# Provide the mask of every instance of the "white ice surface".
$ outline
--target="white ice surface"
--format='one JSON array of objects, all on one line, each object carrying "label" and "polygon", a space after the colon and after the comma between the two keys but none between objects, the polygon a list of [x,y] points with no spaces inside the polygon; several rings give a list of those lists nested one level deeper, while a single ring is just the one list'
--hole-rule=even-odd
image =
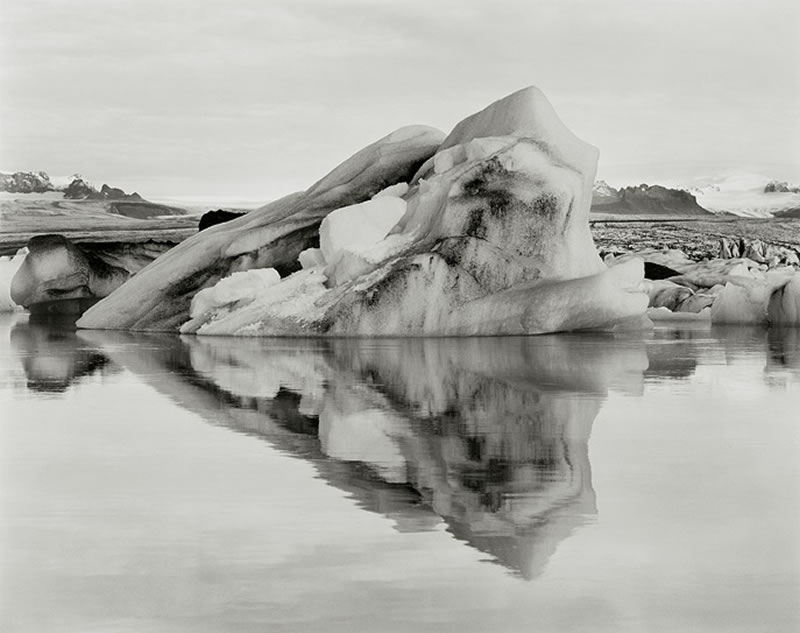
[{"label": "white ice surface", "polygon": [[[220,306],[219,310],[210,310],[199,312],[180,328],[182,332],[191,332],[197,326],[197,334],[219,335],[258,336],[263,324],[272,322],[274,326],[268,329],[272,335],[280,334],[280,324],[285,321],[294,324],[306,320],[310,322],[324,316],[315,309],[315,302],[329,291],[325,284],[326,278],[319,267],[296,272],[280,282],[263,289],[255,295],[248,295],[253,301],[232,306]],[[293,327],[287,326],[287,334],[297,333]]]},{"label": "white ice surface", "polygon": [[379,264],[398,254],[413,243],[417,232],[390,235],[376,243],[364,246],[344,249],[339,252],[333,264],[329,265],[325,270],[326,275],[333,285],[339,285],[345,282],[356,278],[377,268]]},{"label": "white ice surface", "polygon": [[559,160],[578,169],[584,176],[584,189],[587,200],[591,200],[591,194],[599,153],[597,149],[579,138],[565,126],[542,91],[533,86],[529,86],[491,104],[483,110],[462,120],[445,139],[440,150],[463,144],[472,139],[513,135],[519,138],[530,138],[546,144]]},{"label": "white ice surface", "polygon": [[11,312],[23,309],[13,302],[10,295],[10,291],[11,281],[24,260],[27,253],[27,248],[23,248],[12,257],[0,256],[0,312]]},{"label": "white ice surface", "polygon": [[219,281],[216,285],[202,290],[195,295],[191,304],[190,314],[192,318],[205,314],[214,309],[234,302],[247,301],[253,301],[267,289],[280,281],[280,276],[274,268],[256,269],[235,273]]},{"label": "white ice surface", "polygon": [[398,197],[390,196],[382,196],[362,203],[341,208],[333,211],[325,217],[320,226],[320,248],[326,263],[334,263],[342,250],[356,250],[373,245],[385,237],[406,211],[406,202]]},{"label": "white ice surface", "polygon": [[400,182],[386,188],[375,194],[372,198],[373,199],[381,197],[402,197],[409,191],[409,184],[404,182]]},{"label": "white ice surface", "polygon": [[483,137],[470,140],[462,144],[448,148],[439,152],[433,157],[434,173],[442,174],[465,162],[482,159],[516,143],[518,138],[512,136],[504,136],[500,137]]},{"label": "white ice surface", "polygon": [[299,254],[298,259],[303,269],[314,268],[320,266],[324,266],[325,262],[321,249],[317,248],[310,248],[303,251]]}]

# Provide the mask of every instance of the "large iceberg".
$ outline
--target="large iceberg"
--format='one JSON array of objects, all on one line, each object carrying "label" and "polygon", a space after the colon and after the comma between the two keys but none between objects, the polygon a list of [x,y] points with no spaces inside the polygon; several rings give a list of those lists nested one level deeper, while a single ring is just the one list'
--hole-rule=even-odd
[{"label": "large iceberg", "polygon": [[[404,150],[392,153],[406,159],[400,167],[394,162],[382,178],[363,176],[376,167],[356,155],[306,192],[281,200],[249,216],[214,228],[178,246],[86,313],[77,325],[84,328],[179,329],[185,333],[262,336],[291,335],[435,335],[530,334],[612,326],[643,315],[649,298],[641,288],[643,263],[638,258],[608,269],[598,256],[589,230],[588,217],[598,152],[566,129],[540,90],[530,87],[500,100],[458,124],[443,141],[428,129],[394,133],[373,147],[395,144]],[[188,303],[196,292],[241,269],[274,267],[282,281],[254,292],[252,285],[240,284],[241,293],[188,314]],[[380,189],[398,184],[368,202]]]}]

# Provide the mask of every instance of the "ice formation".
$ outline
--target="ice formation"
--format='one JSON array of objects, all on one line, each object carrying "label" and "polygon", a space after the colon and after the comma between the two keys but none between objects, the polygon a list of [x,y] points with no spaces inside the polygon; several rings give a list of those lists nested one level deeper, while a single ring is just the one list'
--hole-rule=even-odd
[{"label": "ice formation", "polygon": [[404,200],[391,196],[382,196],[363,203],[335,210],[325,217],[320,226],[320,247],[325,262],[334,262],[341,250],[355,250],[373,245],[384,238],[405,213],[406,205]]},{"label": "ice formation", "polygon": [[324,266],[325,261],[322,255],[322,252],[320,248],[310,248],[301,252],[298,257],[298,260],[303,270],[304,269],[312,268],[318,266]]},{"label": "ice formation", "polygon": [[[588,219],[598,151],[570,133],[542,93],[533,86],[510,95],[460,122],[448,136],[424,126],[403,128],[357,153],[306,191],[292,195],[193,237],[171,250],[83,315],[78,327],[149,330],[176,330],[186,333],[252,336],[301,335],[438,335],[529,334],[634,324],[648,310],[653,318],[699,319],[722,323],[798,324],[798,271],[742,257],[696,263],[677,250],[645,252],[601,262],[589,231]],[[645,282],[642,260],[662,279]]]},{"label": "ice formation", "polygon": [[606,258],[606,262],[615,267],[626,263],[635,257],[653,261],[666,261],[681,272],[666,279],[648,280],[641,286],[649,295],[648,316],[653,320],[703,320],[719,324],[775,326],[800,326],[800,270],[795,266],[769,266],[747,258],[716,259],[693,263],[677,250],[659,254],[644,250],[634,254]]},{"label": "ice formation", "polygon": [[273,267],[264,269],[255,269],[234,273],[211,287],[199,291],[191,301],[190,313],[192,317],[206,313],[219,307],[242,301],[253,300],[269,287],[279,283],[281,277]]},{"label": "ice formation", "polygon": [[364,204],[331,212],[320,228],[320,247],[324,265],[309,266],[317,254],[305,254],[302,272],[294,273],[257,299],[193,317],[180,328],[183,333],[243,335],[329,334],[338,335],[436,335],[529,334],[610,326],[644,313],[649,299],[639,287],[644,275],[641,259],[607,269],[598,256],[587,224],[598,151],[577,138],[562,124],[541,92],[530,87],[501,100],[461,122],[411,180],[411,187],[390,191]]},{"label": "ice formation", "polygon": [[105,297],[125,282],[130,274],[127,270],[107,263],[91,253],[83,250],[61,235],[44,235],[31,238],[28,243],[28,253],[12,280],[10,290],[12,301],[27,308],[40,303],[56,300],[93,298]]},{"label": "ice formation", "polygon": [[[797,275],[793,268],[768,271],[754,271],[741,264],[741,267],[733,270],[727,277],[727,282],[711,308],[711,316],[712,322],[728,324],[740,324],[761,325],[769,323],[769,307],[772,295],[787,286]],[[781,313],[784,325],[790,323],[790,314]],[[791,303],[791,291],[789,291],[789,302]],[[796,319],[794,324],[800,324]]]},{"label": "ice formation", "polygon": [[[284,199],[190,238],[135,276],[127,285],[88,311],[78,323],[81,328],[172,329],[178,327],[185,333],[241,335],[431,335],[530,334],[610,326],[644,314],[649,298],[639,287],[643,277],[642,260],[633,260],[610,269],[599,259],[589,230],[588,217],[598,153],[564,127],[542,92],[532,87],[514,93],[459,123],[445,139],[428,128],[405,128],[358,153],[305,192]],[[233,272],[274,267],[282,280],[266,286],[226,278]]]}]

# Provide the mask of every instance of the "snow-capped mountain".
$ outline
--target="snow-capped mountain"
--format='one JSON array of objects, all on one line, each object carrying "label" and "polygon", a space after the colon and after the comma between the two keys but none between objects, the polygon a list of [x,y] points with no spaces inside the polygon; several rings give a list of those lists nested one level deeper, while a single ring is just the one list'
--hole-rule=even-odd
[{"label": "snow-capped mountain", "polygon": [[719,213],[726,212],[747,217],[770,217],[800,209],[800,188],[762,175],[738,172],[694,183],[687,189],[696,196],[699,204],[710,211]]},{"label": "snow-capped mountain", "polygon": [[44,193],[55,189],[47,173],[40,171],[38,172],[24,172],[4,173],[0,172],[0,191],[25,194],[30,193]]},{"label": "snow-capped mountain", "polygon": [[615,189],[602,180],[596,181],[593,188],[592,210],[597,212],[620,213],[630,213],[639,212],[643,214],[664,213],[658,208],[663,205],[667,211],[698,213],[706,210],[712,213],[726,213],[747,217],[800,217],[800,186],[765,176],[746,172],[735,172],[719,176],[696,179],[689,183],[669,188],[657,185],[619,188]]},{"label": "snow-capped mountain", "polygon": [[25,172],[19,171],[12,173],[0,173],[0,205],[3,213],[23,213],[32,209],[51,210],[62,202],[96,205],[90,209],[117,215],[142,219],[166,215],[183,215],[187,212],[181,208],[151,202],[142,198],[137,192],[127,193],[122,189],[103,184],[99,190],[76,173],[70,178],[51,178],[44,172]]},{"label": "snow-capped mountain", "polygon": [[592,205],[600,205],[618,201],[619,197],[618,191],[609,185],[603,180],[599,180],[594,183],[593,188]]},{"label": "snow-capped mountain", "polygon": [[45,171],[31,172],[18,171],[13,173],[0,172],[0,191],[15,194],[38,194],[50,192],[62,192],[65,199],[78,200],[132,200],[137,201],[143,199],[136,193],[128,194],[121,189],[104,184],[99,191],[79,174],[75,174],[70,177],[55,177],[51,179]]}]

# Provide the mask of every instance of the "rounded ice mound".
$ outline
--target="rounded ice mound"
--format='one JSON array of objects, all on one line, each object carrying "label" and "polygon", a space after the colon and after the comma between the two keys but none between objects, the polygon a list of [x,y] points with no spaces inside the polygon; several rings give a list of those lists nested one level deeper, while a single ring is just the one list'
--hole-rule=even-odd
[{"label": "rounded ice mound", "polygon": [[193,297],[189,314],[193,317],[204,314],[216,308],[238,302],[249,302],[254,300],[266,289],[280,282],[280,276],[274,268],[256,269],[235,273],[225,278],[213,286],[200,291]]},{"label": "rounded ice mound", "polygon": [[11,282],[10,293],[14,302],[27,308],[43,302],[57,300],[105,297],[125,282],[131,274],[121,267],[111,265],[90,253],[83,250],[62,235],[51,234],[33,236],[28,243],[28,254],[17,270]]},{"label": "rounded ice mound", "polygon": [[[196,316],[182,326],[181,332],[204,334],[255,335],[434,335],[529,334],[611,326],[644,315],[649,296],[639,288],[643,279],[643,261],[633,260],[609,270],[599,258],[589,230],[588,217],[598,151],[573,135],[560,121],[542,92],[530,87],[506,97],[459,123],[437,152],[420,167],[403,199],[389,198],[406,204],[405,212],[386,237],[370,247],[342,248],[345,264],[324,268],[306,270],[292,275],[244,308],[223,309]],[[347,229],[331,241],[322,228],[321,243],[323,255],[347,237]],[[359,232],[369,213],[380,209],[363,205],[364,218],[351,225],[350,232]]]}]

